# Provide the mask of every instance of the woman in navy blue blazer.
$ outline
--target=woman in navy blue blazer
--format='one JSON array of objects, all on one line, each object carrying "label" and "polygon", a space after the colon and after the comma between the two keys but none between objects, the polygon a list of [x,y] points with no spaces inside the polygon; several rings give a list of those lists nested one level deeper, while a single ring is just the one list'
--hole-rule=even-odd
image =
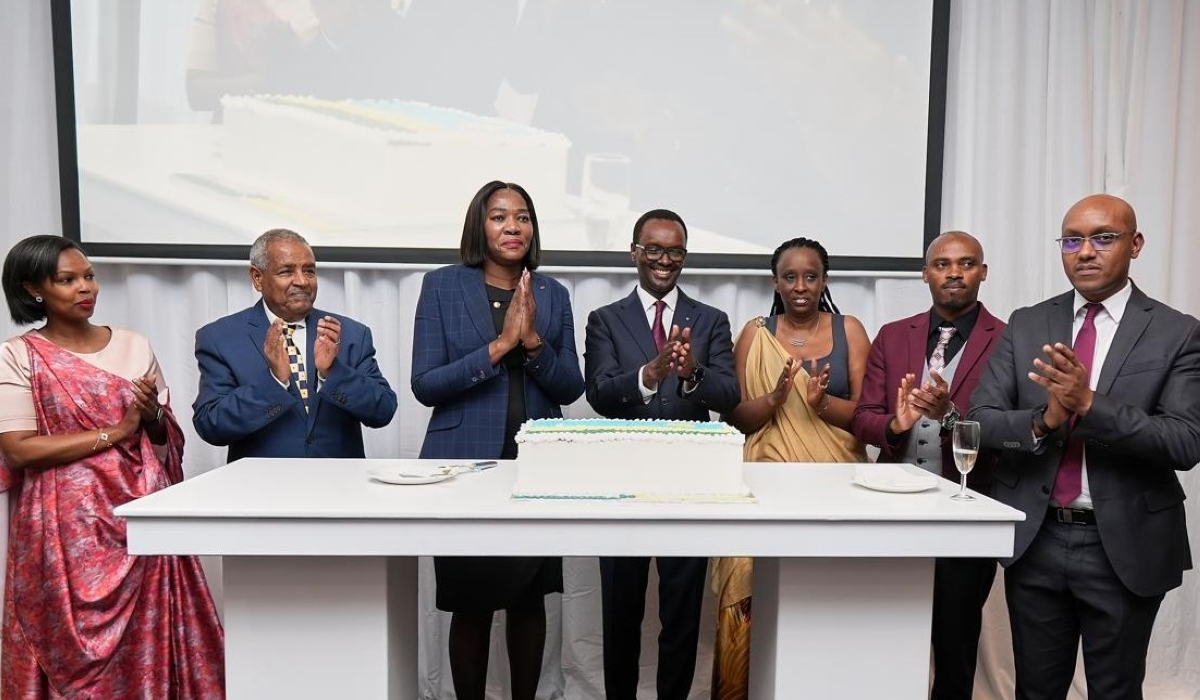
[{"label": "woman in navy blue blazer", "polygon": [[[467,210],[460,246],[461,264],[438,269],[425,275],[416,312],[411,386],[418,401],[434,408],[420,456],[424,458],[469,459],[516,458],[515,432],[526,419],[562,416],[561,406],[576,401],[585,389],[576,351],[569,294],[560,282],[535,272],[542,251],[533,200],[521,186],[493,180],[478,191]],[[448,649],[455,691],[459,700],[484,699],[491,623],[495,610],[506,609],[508,650],[513,700],[534,700],[540,673],[546,626],[544,595],[562,591],[562,559],[535,557],[435,557],[438,609],[453,612]]]}]

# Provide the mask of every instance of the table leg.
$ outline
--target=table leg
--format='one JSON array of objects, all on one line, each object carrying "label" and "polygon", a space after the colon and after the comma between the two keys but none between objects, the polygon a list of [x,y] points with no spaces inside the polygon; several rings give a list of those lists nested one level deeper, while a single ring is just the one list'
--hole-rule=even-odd
[{"label": "table leg", "polygon": [[299,699],[354,698],[358,700],[409,700],[417,698],[417,558],[353,557],[229,557],[224,558],[224,615],[226,635],[227,694],[230,700],[244,700],[273,697]]},{"label": "table leg", "polygon": [[928,693],[933,576],[932,558],[871,558],[867,559],[755,558],[753,587],[750,696],[754,700],[801,700],[809,698],[889,698],[915,700],[926,698]]}]

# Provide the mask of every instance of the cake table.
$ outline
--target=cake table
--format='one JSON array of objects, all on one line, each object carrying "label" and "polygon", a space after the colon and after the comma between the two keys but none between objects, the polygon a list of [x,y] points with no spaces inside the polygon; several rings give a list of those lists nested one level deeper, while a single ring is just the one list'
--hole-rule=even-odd
[{"label": "cake table", "polygon": [[127,520],[130,553],[223,555],[228,697],[233,700],[268,697],[408,700],[417,697],[417,557],[426,555],[747,556],[756,557],[750,697],[760,700],[807,698],[925,698],[926,692],[934,557],[998,557],[1012,554],[1014,524],[1024,514],[984,497],[965,503],[948,498],[958,487],[942,479],[935,490],[911,494],[877,493],[852,484],[852,464],[747,464],[746,481],[758,498],[757,504],[512,500],[513,463],[428,485],[388,485],[368,479],[367,471],[376,467],[429,468],[419,460],[291,460],[243,459],[117,509]]}]

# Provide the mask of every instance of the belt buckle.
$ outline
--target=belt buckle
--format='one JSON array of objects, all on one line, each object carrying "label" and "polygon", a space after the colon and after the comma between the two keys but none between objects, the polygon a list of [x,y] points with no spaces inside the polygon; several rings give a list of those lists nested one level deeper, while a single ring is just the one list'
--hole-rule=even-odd
[{"label": "belt buckle", "polygon": [[1059,523],[1068,524],[1074,524],[1074,511],[1069,508],[1056,508],[1056,518]]}]

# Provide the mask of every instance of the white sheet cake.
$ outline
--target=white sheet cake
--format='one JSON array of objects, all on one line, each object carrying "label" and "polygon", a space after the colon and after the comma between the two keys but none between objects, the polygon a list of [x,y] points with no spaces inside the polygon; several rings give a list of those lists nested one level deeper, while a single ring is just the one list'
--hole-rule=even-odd
[{"label": "white sheet cake", "polygon": [[719,500],[749,497],[750,492],[743,479],[743,434],[725,423],[657,420],[570,419],[542,419],[527,421],[515,437],[518,444],[517,477],[513,497],[526,498],[639,498],[659,500]]}]

